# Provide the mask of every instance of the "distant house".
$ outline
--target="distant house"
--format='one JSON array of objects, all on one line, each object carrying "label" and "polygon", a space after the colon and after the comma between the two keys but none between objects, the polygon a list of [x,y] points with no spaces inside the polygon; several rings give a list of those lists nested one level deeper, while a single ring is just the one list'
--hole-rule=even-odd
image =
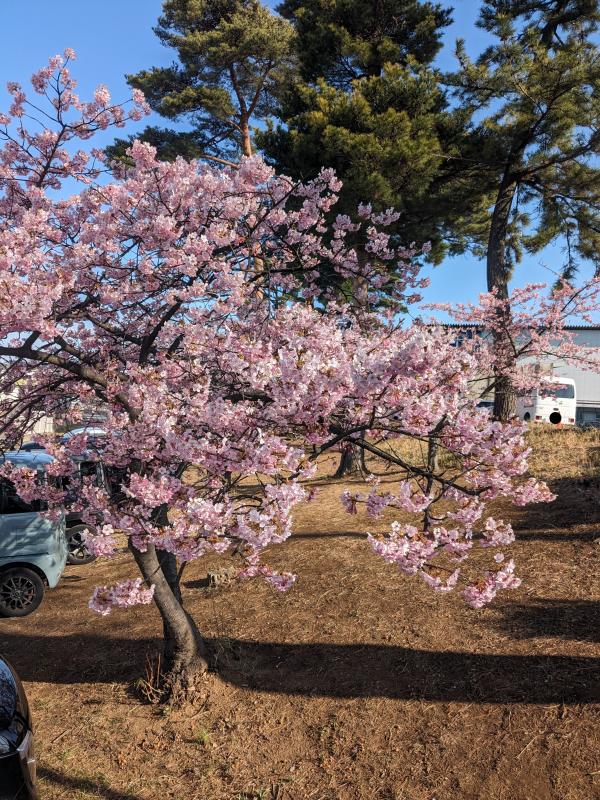
[{"label": "distant house", "polygon": [[[31,440],[40,435],[52,435],[55,431],[55,421],[50,415],[42,414],[34,423],[32,427],[28,429],[25,440]],[[13,391],[8,394],[0,395],[0,399],[9,401],[17,396],[17,390],[13,388]]]},{"label": "distant house", "polygon": [[[545,364],[556,376],[572,378],[576,383],[577,415],[576,420],[579,425],[589,424],[600,426],[600,326],[594,325],[574,325],[565,327],[566,331],[574,334],[574,342],[579,345],[590,348],[597,351],[598,365],[598,372],[571,365],[557,359],[550,364],[547,360]],[[462,337],[476,335],[477,327],[473,325],[462,325],[453,323],[443,325],[447,328],[459,328],[465,333],[456,338],[459,345]]]},{"label": "distant house", "polygon": [[36,436],[60,434],[73,428],[85,426],[91,427],[100,426],[106,422],[107,416],[106,410],[100,403],[94,402],[83,403],[77,402],[70,404],[66,404],[62,410],[56,412],[54,416],[46,413],[38,419],[25,435],[25,441],[35,441]]},{"label": "distant house", "polygon": [[35,424],[32,430],[32,436],[29,438],[34,438],[36,434],[39,435],[50,435],[55,432],[55,428],[54,421],[51,417],[47,416],[42,416]]}]

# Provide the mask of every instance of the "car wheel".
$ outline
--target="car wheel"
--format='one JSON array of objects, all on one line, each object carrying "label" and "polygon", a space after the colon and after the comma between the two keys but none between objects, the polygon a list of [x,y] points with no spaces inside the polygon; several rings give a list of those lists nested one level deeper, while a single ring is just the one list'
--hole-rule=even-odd
[{"label": "car wheel", "polygon": [[44,583],[41,577],[35,572],[27,568],[15,567],[0,572],[0,616],[9,617],[24,617],[36,610],[42,601],[44,594]]},{"label": "car wheel", "polygon": [[87,530],[93,531],[94,529],[89,526],[83,524],[79,524],[67,529],[66,534],[68,547],[67,564],[80,565],[90,563],[95,560],[96,556],[91,553],[87,548],[83,534]]}]

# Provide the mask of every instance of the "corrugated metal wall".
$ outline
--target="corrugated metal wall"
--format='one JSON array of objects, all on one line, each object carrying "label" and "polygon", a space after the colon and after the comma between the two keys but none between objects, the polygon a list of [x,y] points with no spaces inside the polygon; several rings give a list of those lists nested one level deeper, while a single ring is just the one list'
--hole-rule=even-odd
[{"label": "corrugated metal wall", "polygon": [[582,423],[600,424],[600,329],[591,328],[573,331],[576,344],[592,348],[596,351],[592,356],[598,362],[598,372],[581,367],[558,362],[554,364],[554,370],[557,375],[574,379],[576,385],[577,407],[577,422]]}]

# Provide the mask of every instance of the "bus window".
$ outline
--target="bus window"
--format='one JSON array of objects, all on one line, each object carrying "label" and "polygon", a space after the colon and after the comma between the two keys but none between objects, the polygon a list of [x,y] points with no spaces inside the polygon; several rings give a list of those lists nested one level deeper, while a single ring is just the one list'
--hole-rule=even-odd
[{"label": "bus window", "polygon": [[553,388],[547,387],[540,387],[539,392],[539,396],[545,398],[570,399],[574,399],[575,395],[574,390],[574,386],[570,384],[556,384]]}]

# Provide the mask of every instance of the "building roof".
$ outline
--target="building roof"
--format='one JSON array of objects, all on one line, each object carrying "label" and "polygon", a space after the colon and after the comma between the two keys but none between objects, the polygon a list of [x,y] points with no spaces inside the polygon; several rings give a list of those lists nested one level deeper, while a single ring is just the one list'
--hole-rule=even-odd
[{"label": "building roof", "polygon": [[[451,323],[443,322],[429,324],[432,326],[439,325],[443,327],[460,329],[469,328],[480,328],[481,326],[476,323],[459,323],[453,322]],[[567,331],[577,331],[581,330],[596,331],[600,331],[600,325],[584,324],[579,325],[565,325],[563,329]]]}]

